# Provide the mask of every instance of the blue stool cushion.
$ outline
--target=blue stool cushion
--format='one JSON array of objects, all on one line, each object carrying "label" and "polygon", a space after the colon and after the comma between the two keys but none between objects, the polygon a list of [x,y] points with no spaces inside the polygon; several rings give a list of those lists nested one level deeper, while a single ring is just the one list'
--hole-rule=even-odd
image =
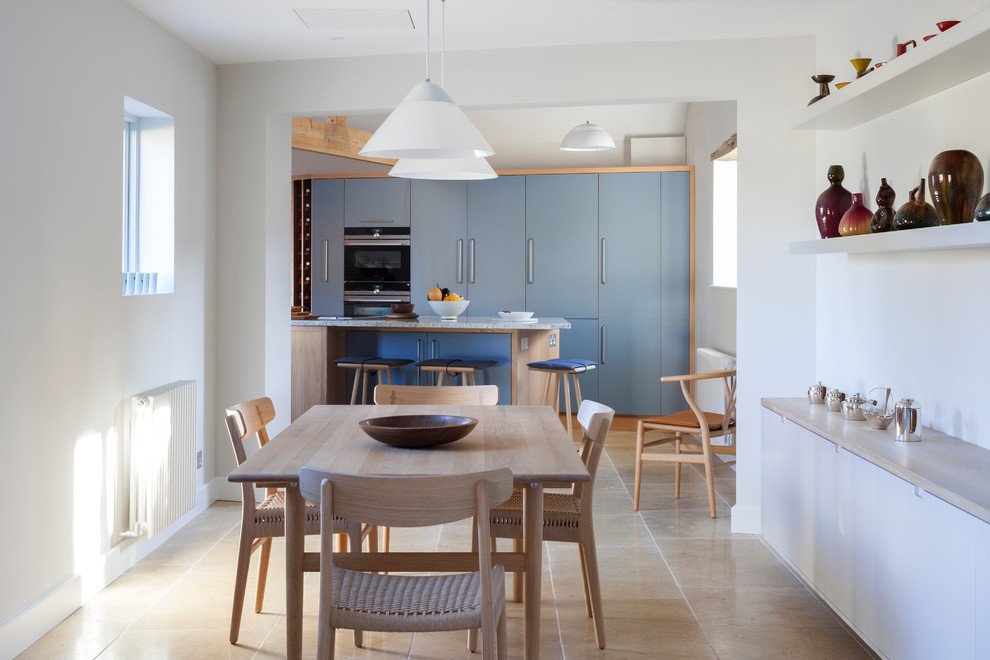
[{"label": "blue stool cushion", "polygon": [[498,363],[493,360],[469,360],[438,358],[422,360],[415,365],[419,367],[432,367],[459,368],[467,368],[477,370],[487,369],[496,365]]},{"label": "blue stool cushion", "polygon": [[567,371],[572,371],[579,373],[595,368],[598,364],[593,361],[574,358],[557,358],[544,361],[528,363],[527,366],[539,369]]},{"label": "blue stool cushion", "polygon": [[333,360],[333,364],[344,365],[370,365],[396,367],[404,366],[413,362],[413,359],[357,356],[348,356]]}]

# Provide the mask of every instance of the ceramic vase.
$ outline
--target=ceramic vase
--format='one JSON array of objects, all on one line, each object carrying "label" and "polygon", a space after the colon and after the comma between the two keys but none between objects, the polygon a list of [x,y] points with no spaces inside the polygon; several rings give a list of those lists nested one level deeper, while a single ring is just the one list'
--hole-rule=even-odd
[{"label": "ceramic vase", "polygon": [[958,224],[972,222],[974,217],[976,207],[982,192],[984,176],[983,168],[977,156],[967,150],[950,150],[938,154],[932,161],[929,169],[928,180],[933,205],[942,225]]},{"label": "ceramic vase", "polygon": [[874,213],[864,206],[861,193],[852,193],[852,204],[842,217],[839,227],[839,233],[843,236],[848,236],[871,233],[871,223]]},{"label": "ceramic vase", "polygon": [[933,206],[925,202],[925,180],[921,179],[919,186],[909,192],[909,201],[903,205],[898,210],[894,218],[894,229],[898,230],[937,226],[941,223]]},{"label": "ceramic vase", "polygon": [[977,206],[975,213],[975,219],[978,221],[990,221],[990,192],[981,198]]},{"label": "ceramic vase", "polygon": [[871,232],[878,233],[890,231],[893,227],[893,221],[895,213],[893,206],[896,195],[895,191],[889,186],[886,179],[882,177],[880,186],[876,198],[878,208],[871,220]]},{"label": "ceramic vase", "polygon": [[852,204],[852,194],[841,185],[844,178],[844,171],[842,166],[834,165],[829,167],[827,175],[830,186],[818,196],[816,207],[816,218],[821,238],[832,238],[840,236],[839,225],[843,216]]}]

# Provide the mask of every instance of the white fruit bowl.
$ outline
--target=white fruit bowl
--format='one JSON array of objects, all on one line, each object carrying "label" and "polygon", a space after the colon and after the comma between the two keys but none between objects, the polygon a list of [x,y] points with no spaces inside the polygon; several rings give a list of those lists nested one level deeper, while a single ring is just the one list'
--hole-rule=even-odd
[{"label": "white fruit bowl", "polygon": [[470,300],[448,301],[434,301],[430,300],[428,302],[433,311],[440,317],[442,321],[452,321],[456,320],[457,316],[464,312],[469,304]]}]

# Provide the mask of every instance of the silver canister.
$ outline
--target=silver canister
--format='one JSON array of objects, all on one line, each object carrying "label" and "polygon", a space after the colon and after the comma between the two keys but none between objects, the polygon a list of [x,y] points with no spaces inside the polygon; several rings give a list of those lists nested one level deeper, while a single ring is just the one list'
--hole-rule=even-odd
[{"label": "silver canister", "polygon": [[825,404],[826,388],[820,381],[815,385],[808,388],[808,397],[811,404]]},{"label": "silver canister", "polygon": [[908,398],[902,400],[895,404],[894,409],[895,433],[895,439],[900,442],[916,442],[921,440],[922,427],[920,421],[919,411],[921,406],[912,399]]},{"label": "silver canister", "polygon": [[845,394],[836,389],[832,389],[828,394],[825,401],[827,409],[834,412],[841,412],[841,405],[845,398]]}]

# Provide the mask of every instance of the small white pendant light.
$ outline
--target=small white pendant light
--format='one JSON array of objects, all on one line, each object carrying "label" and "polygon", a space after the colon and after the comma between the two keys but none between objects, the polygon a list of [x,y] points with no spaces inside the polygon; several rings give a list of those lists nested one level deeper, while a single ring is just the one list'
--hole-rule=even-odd
[{"label": "small white pendant light", "polygon": [[615,149],[615,143],[607,131],[599,125],[590,123],[590,109],[586,109],[588,115],[584,124],[579,124],[569,131],[560,145],[560,149],[564,151],[599,151]]},{"label": "small white pendant light", "polygon": [[398,160],[389,172],[390,176],[402,178],[437,180],[477,180],[497,178],[497,175],[484,157],[475,158],[439,159],[425,159],[405,158]]},{"label": "small white pendant light", "polygon": [[384,158],[442,158],[447,159],[481,157],[494,155],[495,151],[466,116],[441,87],[430,81],[429,68],[429,0],[427,0],[427,72],[426,81],[416,85],[392,112],[360,151],[360,155]]}]

